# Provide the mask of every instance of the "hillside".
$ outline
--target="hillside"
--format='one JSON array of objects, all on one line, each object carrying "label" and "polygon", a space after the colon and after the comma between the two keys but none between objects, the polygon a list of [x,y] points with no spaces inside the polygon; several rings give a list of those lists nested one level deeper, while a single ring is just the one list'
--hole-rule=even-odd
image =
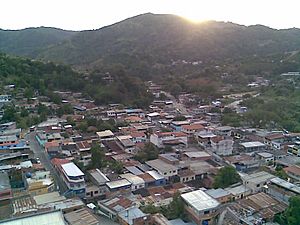
[{"label": "hillside", "polygon": [[78,32],[68,31],[54,28],[40,27],[38,28],[29,28],[21,30],[4,30],[0,29],[0,51],[3,52],[16,55],[28,56],[33,57],[37,57],[37,55],[47,47],[58,44],[69,38]]},{"label": "hillside", "polygon": [[[277,30],[259,25],[249,27],[230,23],[212,21],[196,24],[174,15],[158,15],[149,13],[127,19],[118,23],[96,30],[73,33],[60,30],[41,28],[31,30],[15,31],[2,31],[0,47],[0,51],[36,57],[40,59],[66,63],[81,68],[98,69],[102,72],[110,70],[117,65],[131,74],[143,77],[155,74],[160,74],[167,70],[173,61],[181,60],[192,61],[201,61],[205,63],[228,60],[235,60],[253,56],[282,55],[286,52],[300,50],[300,29]],[[13,38],[16,33],[21,33],[28,38]],[[17,44],[13,44],[14,39]],[[1,44],[6,42],[11,44]]]},{"label": "hillside", "polygon": [[35,60],[19,57],[12,57],[4,54],[0,54],[0,95],[3,90],[5,85],[14,84],[18,88],[25,89],[25,93],[37,91],[43,95],[51,95],[52,92],[56,90],[63,90],[80,91],[87,97],[89,97],[95,100],[96,104],[121,103],[131,106],[136,106],[143,107],[148,105],[151,101],[151,96],[147,93],[145,85],[137,78],[129,77],[121,70],[115,72],[114,77],[113,75],[108,83],[104,78],[102,74],[98,74],[97,76],[85,77],[72,69],[68,66],[51,63],[45,63]]}]

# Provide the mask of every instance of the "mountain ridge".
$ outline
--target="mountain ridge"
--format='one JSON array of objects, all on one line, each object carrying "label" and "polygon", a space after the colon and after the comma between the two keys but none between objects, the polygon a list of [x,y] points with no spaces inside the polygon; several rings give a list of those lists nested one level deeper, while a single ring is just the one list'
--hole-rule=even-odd
[{"label": "mountain ridge", "polygon": [[[248,26],[227,22],[209,21],[202,23],[193,23],[179,16],[168,14],[157,14],[148,13],[132,17],[116,23],[94,30],[79,31],[77,32],[60,30],[55,28],[37,28],[33,34],[23,35],[27,41],[9,37],[9,33],[5,38],[5,31],[0,30],[0,50],[6,53],[20,55],[67,64],[81,68],[109,70],[111,66],[119,65],[133,74],[139,74],[146,76],[155,72],[156,68],[168,66],[174,61],[178,60],[199,61],[207,62],[231,59],[233,60],[257,55],[262,57],[274,54],[285,54],[285,52],[296,51],[300,50],[300,29],[294,28],[278,30],[262,25],[254,25]],[[20,31],[9,31],[14,35]],[[32,36],[34,41],[28,40]],[[6,44],[2,45],[3,39]]]}]

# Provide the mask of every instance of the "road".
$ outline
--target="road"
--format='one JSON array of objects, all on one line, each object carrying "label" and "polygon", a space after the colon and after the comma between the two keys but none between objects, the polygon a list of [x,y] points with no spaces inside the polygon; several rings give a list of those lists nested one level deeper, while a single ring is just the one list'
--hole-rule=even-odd
[{"label": "road", "polygon": [[160,91],[164,94],[171,100],[173,101],[173,105],[179,112],[180,113],[183,115],[188,115],[188,112],[186,108],[183,104],[179,103],[175,97],[169,93],[164,91]]},{"label": "road", "polygon": [[33,151],[35,158],[39,158],[39,159],[41,163],[45,168],[46,170],[50,171],[51,174],[54,179],[56,190],[63,194],[68,190],[66,184],[65,184],[60,176],[51,163],[47,153],[45,152],[44,148],[41,147],[35,138],[36,132],[30,132],[32,133],[28,133],[25,137],[25,140],[30,142],[30,149]]}]

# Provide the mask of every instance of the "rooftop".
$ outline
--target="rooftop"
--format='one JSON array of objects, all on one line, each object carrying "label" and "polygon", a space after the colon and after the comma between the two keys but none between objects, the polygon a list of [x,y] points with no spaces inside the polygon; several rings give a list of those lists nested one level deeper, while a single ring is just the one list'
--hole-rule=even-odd
[{"label": "rooftop", "polygon": [[98,138],[102,138],[114,136],[113,132],[109,130],[105,130],[105,131],[96,132],[96,134],[100,137]]},{"label": "rooftop", "polygon": [[66,175],[71,177],[80,176],[84,176],[84,174],[73,162],[69,162],[71,163],[68,163],[61,165],[63,170],[65,171]]},{"label": "rooftop", "polygon": [[31,225],[66,225],[61,211],[51,211],[53,212],[48,212],[36,214],[28,215],[21,217],[14,218],[0,222],[1,225],[18,225],[22,224]]},{"label": "rooftop", "polygon": [[125,179],[127,180],[134,185],[144,183],[144,180],[138,176],[137,176],[130,173],[126,173],[128,174],[121,174],[120,177]]},{"label": "rooftop", "polygon": [[242,180],[245,181],[260,184],[258,183],[266,182],[271,179],[275,177],[275,176],[269,173],[262,171],[261,172],[255,173],[248,175],[242,176]]},{"label": "rooftop", "polygon": [[284,188],[288,190],[296,193],[300,195],[300,187],[296,185],[282,179],[277,177],[276,177],[272,179],[271,178],[270,182],[276,185]]},{"label": "rooftop", "polygon": [[219,189],[210,189],[206,191],[205,190],[206,194],[207,194],[216,199],[219,198],[230,195],[231,193],[228,191],[221,188],[217,188]]},{"label": "rooftop", "polygon": [[198,158],[207,157],[211,157],[211,155],[204,151],[195,151],[191,152],[186,152],[183,154],[190,158]]},{"label": "rooftop", "polygon": [[130,186],[131,184],[128,180],[124,179],[119,179],[121,180],[111,181],[106,183],[107,186],[111,189],[119,188],[125,186]]},{"label": "rooftop", "polygon": [[89,173],[97,182],[99,184],[105,184],[105,183],[110,181],[106,175],[102,173],[99,169],[94,169],[96,170],[90,170]]},{"label": "rooftop", "polygon": [[239,144],[246,148],[260,147],[264,147],[266,145],[258,141],[253,141],[255,142],[246,142]]},{"label": "rooftop", "polygon": [[83,208],[81,209],[64,214],[64,216],[68,224],[77,225],[96,225],[100,224],[100,223],[95,215],[93,215],[87,208]]},{"label": "rooftop", "polygon": [[181,196],[188,205],[198,211],[202,211],[211,209],[215,208],[219,206],[219,202],[211,197],[203,191],[202,190],[199,190],[195,191],[183,194]]},{"label": "rooftop", "polygon": [[159,159],[154,159],[156,160],[151,160],[146,162],[146,164],[153,168],[154,169],[159,171],[162,172],[167,171],[165,172],[174,171],[178,169],[174,166],[170,164],[166,163],[163,161]]}]

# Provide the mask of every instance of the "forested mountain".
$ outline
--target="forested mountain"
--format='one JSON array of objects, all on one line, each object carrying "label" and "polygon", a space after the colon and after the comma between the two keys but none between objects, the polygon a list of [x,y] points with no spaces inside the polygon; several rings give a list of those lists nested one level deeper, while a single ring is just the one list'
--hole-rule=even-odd
[{"label": "forested mountain", "polygon": [[109,68],[117,64],[133,74],[147,76],[156,69],[170,64],[174,61],[180,60],[210,62],[215,60],[236,59],[255,55],[260,56],[279,54],[300,49],[300,29],[275,30],[261,25],[245,26],[229,23],[212,21],[203,23],[192,23],[180,17],[172,15],[158,15],[149,13],[127,19],[118,23],[97,30],[77,32],[71,32],[49,28],[26,29],[19,31],[0,31],[0,51],[17,54],[25,55],[67,64],[92,68]]},{"label": "forested mountain", "polygon": [[26,58],[16,57],[12,57],[4,54],[0,54],[0,90],[3,90],[3,86],[11,84],[15,84],[17,88],[24,88],[26,93],[28,91],[32,92],[37,91],[43,95],[49,95],[52,91],[59,90],[63,90],[80,91],[87,97],[94,99],[97,104],[122,103],[132,106],[143,107],[148,105],[151,101],[151,95],[146,90],[144,83],[137,78],[133,77],[129,77],[121,70],[117,70],[108,82],[104,79],[102,74],[92,75],[89,78],[71,69],[71,66],[58,65],[51,62],[49,63],[44,63],[39,61]]},{"label": "forested mountain", "polygon": [[69,31],[53,28],[41,27],[39,28],[29,28],[21,30],[4,30],[0,29],[0,52],[5,52],[10,54],[28,56],[33,57],[37,57],[37,55],[45,49],[52,45],[55,45],[60,43],[67,39],[71,39],[69,38],[78,32]]}]

